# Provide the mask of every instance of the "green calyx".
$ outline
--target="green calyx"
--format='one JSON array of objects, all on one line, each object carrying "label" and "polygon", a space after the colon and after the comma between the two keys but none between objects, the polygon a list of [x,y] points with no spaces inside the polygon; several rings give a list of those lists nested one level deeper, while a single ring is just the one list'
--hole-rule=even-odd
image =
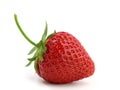
[{"label": "green calyx", "polygon": [[56,33],[55,31],[51,34],[47,36],[48,28],[47,21],[46,24],[45,29],[43,34],[42,37],[42,38],[37,44],[32,41],[24,32],[21,27],[18,21],[17,16],[18,15],[14,14],[14,18],[17,26],[22,35],[24,36],[27,41],[33,45],[35,46],[29,51],[28,55],[35,53],[34,54],[32,58],[28,58],[29,63],[25,66],[27,66],[31,65],[32,62],[34,62],[34,68],[36,72],[38,68],[38,60],[42,61],[40,62],[44,61],[43,54],[46,53],[47,48],[46,48],[45,44],[46,46],[46,41],[52,36]]}]

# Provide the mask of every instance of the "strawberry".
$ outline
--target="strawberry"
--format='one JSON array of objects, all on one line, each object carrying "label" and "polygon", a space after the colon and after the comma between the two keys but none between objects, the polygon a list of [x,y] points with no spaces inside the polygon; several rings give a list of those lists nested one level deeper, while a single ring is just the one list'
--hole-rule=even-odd
[{"label": "strawberry", "polygon": [[34,54],[32,58],[28,58],[29,62],[26,66],[28,66],[33,62],[34,62],[34,66],[35,70],[39,76],[46,80],[47,81],[53,83],[67,83],[85,78],[90,76],[93,75],[95,68],[94,63],[84,48],[78,40],[72,35],[66,32],[55,32],[47,36],[47,32],[48,28],[47,23],[46,24],[45,30],[42,36],[42,38],[37,44],[35,43],[27,37],[27,36],[23,31],[18,22],[17,17],[18,16],[14,15],[15,21],[20,31],[23,35],[34,47],[30,50],[29,54],[35,53]]}]

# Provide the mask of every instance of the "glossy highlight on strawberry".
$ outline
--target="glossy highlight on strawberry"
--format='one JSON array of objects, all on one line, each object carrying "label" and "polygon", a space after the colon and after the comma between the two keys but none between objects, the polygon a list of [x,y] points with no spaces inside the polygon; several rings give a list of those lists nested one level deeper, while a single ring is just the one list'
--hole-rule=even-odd
[{"label": "glossy highlight on strawberry", "polygon": [[91,58],[82,45],[73,35],[68,33],[69,32],[62,32],[64,31],[58,32],[54,31],[53,33],[47,36],[47,32],[48,28],[47,23],[41,40],[36,44],[31,40],[27,37],[27,36],[23,31],[19,24],[17,19],[17,15],[14,15],[15,21],[20,31],[27,40],[34,46],[29,53],[30,54],[34,53],[33,57],[28,59],[29,61],[29,63],[25,66],[29,66],[33,61],[34,63],[34,67],[38,75],[47,81],[53,83],[68,83],[74,81],[80,80],[84,78],[86,78],[92,75],[93,75],[94,71],[95,71],[95,67],[94,63]]}]

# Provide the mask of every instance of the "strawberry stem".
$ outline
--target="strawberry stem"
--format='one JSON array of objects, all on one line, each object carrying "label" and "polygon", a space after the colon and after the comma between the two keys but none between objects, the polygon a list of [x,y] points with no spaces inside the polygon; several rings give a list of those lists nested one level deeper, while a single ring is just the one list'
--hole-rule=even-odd
[{"label": "strawberry stem", "polygon": [[18,21],[17,16],[18,15],[14,14],[14,18],[17,26],[19,30],[28,42],[32,44],[33,45],[35,46],[29,51],[28,55],[32,54],[33,52],[34,54],[32,58],[28,58],[29,63],[25,66],[30,66],[33,61],[34,63],[34,68],[36,72],[38,68],[38,61],[39,59],[42,63],[44,61],[43,54],[46,53],[47,48],[46,45],[47,40],[57,32],[55,31],[51,34],[47,36],[47,35],[48,30],[47,21],[46,24],[43,35],[42,34],[42,38],[37,44],[32,41],[24,32],[21,27]]},{"label": "strawberry stem", "polygon": [[36,44],[25,34],[18,21],[17,16],[18,15],[14,14],[14,18],[17,26],[19,30],[28,42],[35,46],[36,47],[38,47],[37,44]]}]

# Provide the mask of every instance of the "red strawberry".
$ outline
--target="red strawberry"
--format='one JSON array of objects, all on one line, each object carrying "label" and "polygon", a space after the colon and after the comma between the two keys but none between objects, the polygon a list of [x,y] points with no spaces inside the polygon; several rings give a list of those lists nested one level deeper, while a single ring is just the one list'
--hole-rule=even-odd
[{"label": "red strawberry", "polygon": [[51,34],[47,37],[47,22],[46,24],[45,31],[40,42],[36,44],[27,37],[20,26],[17,20],[17,16],[15,14],[15,20],[18,27],[20,31],[23,35],[29,42],[35,46],[29,53],[30,54],[34,52],[35,52],[33,57],[29,59],[28,58],[29,62],[27,65],[28,67],[33,61],[34,63],[34,67],[39,76],[45,79],[46,81],[54,83],[66,83],[82,79],[90,76],[94,73],[95,67],[93,62],[88,54],[84,48],[81,44],[75,37],[70,34],[66,32],[55,32]]}]

